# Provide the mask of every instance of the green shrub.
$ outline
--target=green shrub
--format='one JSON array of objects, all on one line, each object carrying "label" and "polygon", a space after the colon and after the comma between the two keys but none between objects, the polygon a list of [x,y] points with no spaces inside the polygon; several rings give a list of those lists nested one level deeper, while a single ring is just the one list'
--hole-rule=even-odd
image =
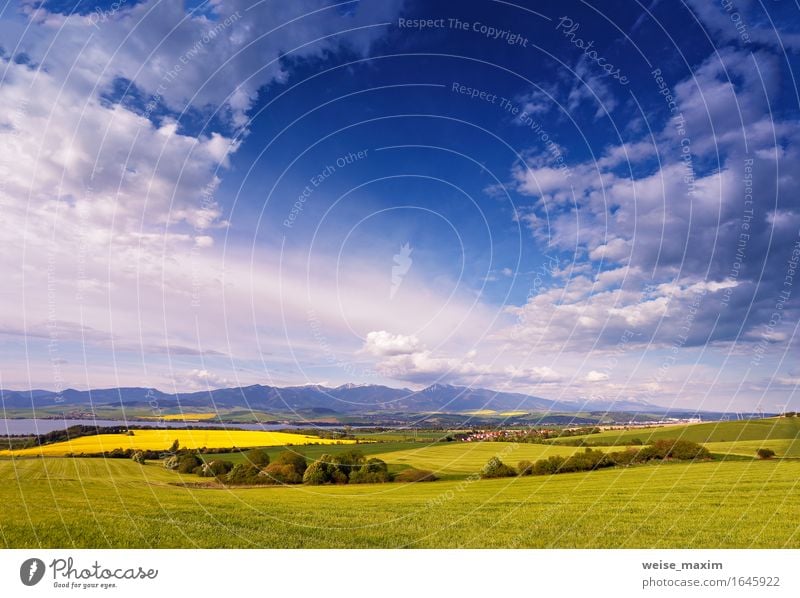
[{"label": "green shrub", "polygon": [[142,465],[146,464],[145,456],[143,452],[141,451],[137,451],[133,453],[132,459],[133,461]]},{"label": "green shrub", "polygon": [[545,459],[537,460],[534,464],[532,473],[535,475],[547,475],[554,474],[559,472],[566,458],[557,455],[553,455]]},{"label": "green shrub", "polygon": [[761,448],[756,451],[758,458],[764,460],[773,458],[777,454],[772,449],[766,448]]},{"label": "green shrub", "polygon": [[244,463],[237,463],[225,477],[225,481],[231,484],[254,484],[259,483],[258,475],[261,471],[260,469],[252,465]]},{"label": "green shrub", "polygon": [[658,440],[649,445],[640,452],[641,459],[646,461],[656,459],[662,460],[669,459],[684,460],[707,459],[711,458],[711,455],[707,448],[697,443],[685,440],[667,439],[662,440]]},{"label": "green shrub", "polygon": [[527,460],[520,460],[517,466],[517,471],[519,476],[527,476],[532,475],[533,471],[533,465],[534,465],[531,461]]},{"label": "green shrub", "polygon": [[627,450],[607,453],[607,458],[615,465],[624,466],[628,466],[640,461],[640,450],[636,449],[625,449]]},{"label": "green shrub", "polygon": [[599,468],[612,466],[614,463],[608,459],[604,452],[597,450],[586,448],[584,452],[575,454],[565,459],[559,469],[560,473],[594,470]]},{"label": "green shrub", "polygon": [[194,473],[197,468],[202,468],[203,463],[197,455],[190,454],[186,455],[181,455],[178,459],[177,471],[180,473]]}]

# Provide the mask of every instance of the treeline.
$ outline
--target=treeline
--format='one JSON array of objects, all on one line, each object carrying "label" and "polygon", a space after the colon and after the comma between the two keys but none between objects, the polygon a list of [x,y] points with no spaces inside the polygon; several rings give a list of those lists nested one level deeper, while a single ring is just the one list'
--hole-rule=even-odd
[{"label": "treeline", "polygon": [[[128,448],[128,449],[117,448],[110,451],[96,452],[71,452],[65,453],[64,457],[81,458],[134,458],[137,454],[141,453],[140,458],[147,460],[156,460],[174,455],[176,451],[171,449],[167,451],[145,450]],[[249,449],[235,446],[233,447],[220,447],[210,448],[204,447],[194,450],[184,449],[180,449],[179,454],[220,454],[227,453],[244,452]]]},{"label": "treeline", "polygon": [[633,448],[615,452],[604,452],[587,448],[581,453],[577,453],[568,457],[553,456],[533,462],[525,460],[519,462],[516,469],[503,463],[498,457],[494,457],[485,465],[480,474],[482,478],[492,478],[534,475],[547,475],[594,470],[617,466],[626,466],[653,461],[690,461],[711,459],[711,454],[706,447],[692,441],[667,439],[656,441],[639,449]]},{"label": "treeline", "polygon": [[[255,485],[300,484],[318,485],[329,484],[348,484],[425,481],[431,481],[436,479],[432,472],[412,469],[393,475],[384,461],[376,458],[367,458],[361,451],[355,450],[346,451],[336,455],[325,454],[309,464],[303,455],[289,450],[283,451],[272,461],[264,449],[251,449],[244,454],[244,463],[235,463],[223,459],[204,461],[197,452],[187,451],[171,456],[164,461],[164,466],[168,469],[187,474],[195,474],[201,477],[212,478],[226,485]],[[143,464],[146,460],[143,451],[138,451],[132,459]]]}]

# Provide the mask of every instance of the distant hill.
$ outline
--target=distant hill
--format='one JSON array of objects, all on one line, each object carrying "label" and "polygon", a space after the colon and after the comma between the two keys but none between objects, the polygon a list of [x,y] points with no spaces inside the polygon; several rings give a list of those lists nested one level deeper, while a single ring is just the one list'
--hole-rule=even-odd
[{"label": "distant hill", "polygon": [[488,389],[436,384],[418,391],[375,385],[347,384],[333,388],[316,385],[285,387],[256,385],[188,393],[169,394],[155,389],[128,387],[82,391],[67,389],[60,393],[42,390],[20,391],[0,391],[0,401],[5,409],[34,409],[61,405],[72,408],[158,408],[163,410],[176,409],[196,411],[240,408],[275,413],[284,413],[302,410],[314,410],[318,413],[416,413],[429,412],[458,413],[477,410],[512,411],[518,410],[568,412],[592,411],[662,412],[667,409],[642,401],[556,401],[520,393],[501,392]]}]

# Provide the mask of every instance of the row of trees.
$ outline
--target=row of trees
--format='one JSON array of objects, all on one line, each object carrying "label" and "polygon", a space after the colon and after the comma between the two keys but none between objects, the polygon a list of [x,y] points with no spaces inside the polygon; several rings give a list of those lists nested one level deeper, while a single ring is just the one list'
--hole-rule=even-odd
[{"label": "row of trees", "polygon": [[692,441],[667,439],[656,441],[639,449],[633,448],[615,452],[604,452],[587,448],[582,452],[566,457],[554,455],[534,462],[526,460],[520,461],[516,469],[503,463],[498,457],[494,457],[485,465],[480,474],[482,478],[492,478],[534,475],[547,475],[583,471],[587,471],[616,466],[624,466],[656,460],[665,461],[672,460],[687,461],[711,459],[711,454],[706,447]]},{"label": "row of trees", "polygon": [[[311,485],[338,484],[380,483],[393,481],[395,477],[389,472],[386,462],[376,458],[366,458],[362,452],[357,450],[345,451],[336,455],[325,454],[309,464],[304,456],[292,451],[283,451],[272,461],[264,449],[253,449],[244,453],[244,461],[236,464],[226,460],[203,461],[196,453],[188,451],[173,455],[165,460],[164,467],[185,474],[190,473],[212,478],[229,485],[307,484]],[[429,481],[436,478],[431,472],[411,470],[399,473],[396,481]]]}]

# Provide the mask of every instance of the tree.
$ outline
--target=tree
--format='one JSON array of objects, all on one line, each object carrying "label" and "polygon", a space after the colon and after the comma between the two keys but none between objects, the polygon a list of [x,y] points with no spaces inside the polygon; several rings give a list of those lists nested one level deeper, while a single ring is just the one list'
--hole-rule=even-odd
[{"label": "tree", "polygon": [[504,464],[499,458],[495,456],[490,459],[480,472],[480,477],[485,479],[507,477],[511,477],[516,475],[516,471],[511,467]]},{"label": "tree", "polygon": [[296,472],[302,476],[308,466],[305,458],[302,454],[292,451],[287,450],[281,452],[277,457],[274,464],[292,466]]},{"label": "tree", "polygon": [[388,471],[388,465],[383,461],[376,458],[369,458],[366,463],[359,468],[350,472],[349,479],[349,483],[382,483],[391,481],[391,476]]},{"label": "tree", "polygon": [[200,458],[193,454],[186,454],[188,455],[183,455],[178,458],[178,464],[177,469],[178,473],[193,473],[197,468],[201,468],[203,464]]},{"label": "tree", "polygon": [[759,448],[756,452],[759,459],[765,460],[773,458],[776,454],[772,449],[766,448]]},{"label": "tree", "polygon": [[554,455],[544,459],[537,460],[534,464],[533,471],[533,475],[547,475],[559,473],[566,459],[563,457]]},{"label": "tree", "polygon": [[333,467],[330,463],[324,461],[321,459],[310,464],[305,471],[303,477],[303,482],[312,485],[320,485],[328,483],[331,483]]},{"label": "tree", "polygon": [[245,463],[237,463],[225,477],[225,481],[234,484],[253,484],[258,483],[258,474],[260,473],[260,469],[252,465]]},{"label": "tree", "polygon": [[245,453],[245,458],[248,463],[256,467],[262,468],[270,464],[270,459],[268,454],[265,450],[261,449],[252,449]]},{"label": "tree", "polygon": [[224,475],[228,473],[233,469],[234,465],[232,462],[223,460],[213,460],[203,465],[200,475],[204,477],[216,477]]},{"label": "tree", "polygon": [[640,456],[643,461],[658,459],[662,460],[667,459],[685,460],[704,459],[710,459],[711,455],[707,448],[700,444],[686,440],[666,439],[661,440],[657,440],[645,448],[640,451]]},{"label": "tree", "polygon": [[271,464],[261,471],[260,476],[268,478],[272,483],[287,484],[300,484],[303,480],[303,474],[299,472],[295,466],[291,464],[281,464],[276,462]]},{"label": "tree", "polygon": [[170,453],[175,453],[179,450],[180,444],[178,439],[175,439],[168,451]]},{"label": "tree", "polygon": [[528,460],[521,460],[517,466],[518,476],[527,476],[532,474],[533,470],[533,463]]},{"label": "tree", "polygon": [[365,461],[365,457],[362,452],[356,449],[353,449],[337,454],[333,460],[338,470],[347,478],[352,471],[361,467]]},{"label": "tree", "polygon": [[133,461],[142,465],[144,465],[146,462],[144,453],[141,451],[137,451],[133,453],[132,459]]}]

